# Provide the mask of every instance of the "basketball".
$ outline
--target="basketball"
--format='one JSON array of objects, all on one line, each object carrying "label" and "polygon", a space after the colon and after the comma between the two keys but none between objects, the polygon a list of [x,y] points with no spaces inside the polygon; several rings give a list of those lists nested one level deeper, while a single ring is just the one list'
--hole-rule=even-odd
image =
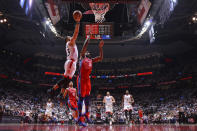
[{"label": "basketball", "polygon": [[77,19],[81,19],[82,18],[82,14],[81,11],[77,10],[73,12],[73,17],[76,22]]}]

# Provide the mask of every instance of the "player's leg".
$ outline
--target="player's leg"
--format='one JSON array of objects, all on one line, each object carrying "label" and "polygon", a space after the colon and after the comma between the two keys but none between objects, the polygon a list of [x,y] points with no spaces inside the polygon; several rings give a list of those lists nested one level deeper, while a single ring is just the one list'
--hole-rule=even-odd
[{"label": "player's leg", "polygon": [[106,123],[110,122],[109,121],[109,112],[106,112]]},{"label": "player's leg", "polygon": [[64,70],[65,70],[63,79],[62,79],[57,82],[58,83],[54,85],[53,88],[48,90],[48,93],[50,93],[58,89],[59,88],[61,88],[61,90],[60,94],[63,94],[68,85],[72,78],[76,70],[76,62],[71,60],[67,60],[64,65]]},{"label": "player's leg", "polygon": [[92,123],[92,121],[90,119],[89,107],[90,97],[91,96],[87,95],[84,100],[85,102],[85,117],[88,123]]},{"label": "player's leg", "polygon": [[110,112],[109,115],[109,124],[112,125],[112,114],[114,113]]},{"label": "player's leg", "polygon": [[77,89],[78,93],[77,91],[78,95],[78,99],[79,97],[78,102],[78,107],[79,119],[82,115],[82,106],[84,98],[83,95],[85,94],[81,91],[84,89],[81,89],[81,80],[79,76],[77,79]]},{"label": "player's leg", "polygon": [[84,88],[83,84],[82,86],[83,82],[83,80],[82,82],[80,76],[78,76],[77,79],[77,89],[78,93],[77,91],[78,95],[78,99],[79,97],[78,102],[78,124],[81,126],[86,126],[86,125],[83,120],[84,116],[83,118],[82,111],[83,103],[85,95]]},{"label": "player's leg", "polygon": [[85,97],[79,97],[78,104],[78,124],[81,126],[86,126],[86,125],[83,121],[82,109],[84,98]]},{"label": "player's leg", "polygon": [[61,86],[61,91],[59,95],[58,96],[58,97],[63,98],[64,96],[63,97],[66,88],[67,88],[69,84],[72,79],[73,75],[74,76],[76,69],[76,62],[71,60],[67,60],[65,63],[64,68],[65,69],[64,76],[64,82],[62,88]]},{"label": "player's leg", "polygon": [[79,119],[82,115],[82,107],[84,98],[83,97],[79,97],[78,104],[79,117]]},{"label": "player's leg", "polygon": [[72,111],[72,115],[75,121],[77,122],[78,116],[78,109],[77,102],[76,101],[72,101],[68,100],[68,106],[71,110]]},{"label": "player's leg", "polygon": [[[78,62],[71,60],[67,60],[64,66],[65,71],[64,74],[64,79],[65,77],[66,81],[64,81],[64,88],[67,88],[69,84],[69,83],[72,79],[75,73],[76,69],[76,63]],[[64,93],[63,91],[62,93]]]},{"label": "player's leg", "polygon": [[54,87],[47,90],[48,93],[52,93],[52,92],[57,90],[58,88],[62,88],[62,86],[63,86],[65,82],[65,78],[64,78],[60,80],[53,86]]},{"label": "player's leg", "polygon": [[132,110],[129,110],[129,118],[132,123]]},{"label": "player's leg", "polygon": [[78,118],[78,110],[74,110],[76,111],[73,111],[73,117],[76,122],[77,122]]},{"label": "player's leg", "polygon": [[128,123],[128,110],[125,110],[126,123],[127,125]]},{"label": "player's leg", "polygon": [[65,91],[68,86],[68,83],[73,80],[67,77],[65,79],[65,77],[56,84],[59,85],[60,88],[61,86],[61,90],[60,93],[57,97],[57,98],[62,99],[63,99],[63,95]]}]

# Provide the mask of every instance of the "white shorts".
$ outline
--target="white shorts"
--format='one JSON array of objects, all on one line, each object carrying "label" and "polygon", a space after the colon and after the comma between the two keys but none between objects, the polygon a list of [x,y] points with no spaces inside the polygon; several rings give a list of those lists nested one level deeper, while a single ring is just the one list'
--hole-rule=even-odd
[{"label": "white shorts", "polygon": [[133,109],[132,105],[128,104],[125,104],[124,106],[124,110],[133,110]]},{"label": "white shorts", "polygon": [[113,113],[113,106],[107,106],[109,105],[105,106],[106,112],[107,113],[108,112]]},{"label": "white shorts", "polygon": [[45,112],[45,116],[46,114],[47,116],[52,117],[52,110],[46,110]]},{"label": "white shorts", "polygon": [[67,60],[64,65],[64,71],[65,69],[64,76],[71,78],[74,76],[76,69],[76,67],[77,61],[71,60]]}]

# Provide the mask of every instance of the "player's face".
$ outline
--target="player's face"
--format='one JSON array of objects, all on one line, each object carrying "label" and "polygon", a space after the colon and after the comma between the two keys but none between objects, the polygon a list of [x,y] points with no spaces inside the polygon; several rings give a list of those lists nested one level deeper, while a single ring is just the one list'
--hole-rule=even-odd
[{"label": "player's face", "polygon": [[110,94],[111,93],[107,92],[107,96],[110,96]]},{"label": "player's face", "polygon": [[52,99],[48,99],[49,103],[51,100]]},{"label": "player's face", "polygon": [[70,82],[69,85],[70,88],[73,88],[73,82]]},{"label": "player's face", "polygon": [[129,92],[130,91],[126,90],[126,94],[129,94]]},{"label": "player's face", "polygon": [[66,37],[66,42],[70,41],[71,39],[71,37],[69,36]]},{"label": "player's face", "polygon": [[91,58],[91,56],[90,52],[86,51],[85,56],[86,57]]}]

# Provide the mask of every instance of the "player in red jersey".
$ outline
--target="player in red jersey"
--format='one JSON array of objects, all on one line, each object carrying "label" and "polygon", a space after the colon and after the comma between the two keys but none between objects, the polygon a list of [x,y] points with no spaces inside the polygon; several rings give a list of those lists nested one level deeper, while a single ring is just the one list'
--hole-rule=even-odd
[{"label": "player in red jersey", "polygon": [[82,122],[82,104],[84,100],[85,106],[85,117],[88,122],[91,123],[91,121],[89,117],[89,102],[90,98],[91,86],[90,76],[92,69],[92,63],[98,62],[102,61],[103,57],[103,48],[104,42],[102,39],[99,44],[100,55],[98,57],[92,58],[91,59],[90,54],[87,50],[88,43],[89,39],[89,37],[88,36],[84,43],[83,47],[80,53],[79,68],[79,75],[77,79],[78,95],[79,99],[78,101],[79,119],[79,125],[86,126],[86,124]]},{"label": "player in red jersey", "polygon": [[69,87],[65,89],[64,96],[63,95],[64,99],[68,94],[68,106],[71,110],[72,111],[72,115],[75,121],[77,121],[78,117],[78,112],[77,99],[78,101],[77,93],[75,88],[73,88],[73,82],[71,81],[70,80]]}]

